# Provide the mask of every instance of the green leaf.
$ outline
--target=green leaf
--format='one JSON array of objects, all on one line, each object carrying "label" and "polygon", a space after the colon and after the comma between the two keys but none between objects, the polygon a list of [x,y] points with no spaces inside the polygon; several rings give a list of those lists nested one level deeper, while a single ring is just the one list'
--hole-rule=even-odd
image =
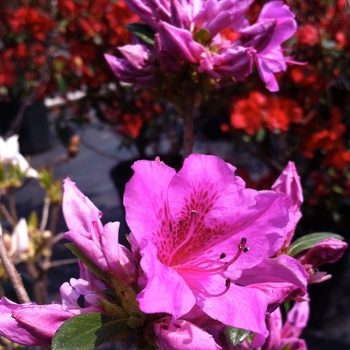
[{"label": "green leaf", "polygon": [[127,328],[126,319],[121,319],[116,316],[112,315],[97,313],[87,313],[78,315],[69,319],[61,325],[55,334],[52,341],[52,350],[92,350],[104,343],[118,338],[118,334],[122,332]]},{"label": "green leaf", "polygon": [[140,23],[130,23],[125,26],[130,32],[144,41],[149,44],[153,45],[154,43],[154,38],[155,32],[148,25]]},{"label": "green leaf", "polygon": [[326,232],[316,232],[318,233],[314,233],[306,235],[298,239],[292,243],[289,247],[287,251],[287,254],[294,257],[295,256],[305,250],[309,249],[313,247],[320,242],[328,238],[333,238],[341,240],[345,239],[341,236],[337,234]]},{"label": "green leaf", "polygon": [[98,266],[86,256],[84,252],[74,244],[72,243],[68,243],[64,246],[71,250],[73,254],[85,264],[89,270],[99,277],[104,281],[108,283],[110,283],[110,279],[109,278],[102,270],[99,266]]},{"label": "green leaf", "polygon": [[252,332],[247,330],[237,328],[228,326],[226,328],[226,335],[231,344],[235,346],[241,343],[252,334]]},{"label": "green leaf", "polygon": [[58,87],[58,91],[63,94],[65,94],[66,93],[68,89],[67,90],[67,85],[65,81],[65,80],[61,74],[57,72],[55,75],[56,81]]}]

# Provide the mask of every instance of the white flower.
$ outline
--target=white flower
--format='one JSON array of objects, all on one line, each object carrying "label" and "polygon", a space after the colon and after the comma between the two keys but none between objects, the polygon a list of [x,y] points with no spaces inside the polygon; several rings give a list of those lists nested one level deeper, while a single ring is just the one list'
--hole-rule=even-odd
[{"label": "white flower", "polygon": [[16,225],[13,230],[11,238],[11,250],[9,253],[10,256],[28,251],[29,247],[29,243],[28,228],[26,220],[23,218],[21,218]]},{"label": "white flower", "polygon": [[31,168],[29,164],[22,154],[20,154],[19,150],[18,135],[14,135],[10,137],[5,141],[1,136],[0,139],[0,163],[7,164],[18,165],[22,173],[24,173],[26,177],[38,178],[38,173],[35,169]]}]

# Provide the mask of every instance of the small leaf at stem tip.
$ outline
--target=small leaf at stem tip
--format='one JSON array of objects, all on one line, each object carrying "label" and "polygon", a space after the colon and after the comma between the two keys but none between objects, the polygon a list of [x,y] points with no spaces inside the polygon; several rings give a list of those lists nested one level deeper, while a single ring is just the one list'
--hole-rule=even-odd
[{"label": "small leaf at stem tip", "polygon": [[137,37],[141,39],[145,42],[152,45],[154,44],[154,38],[155,32],[148,25],[140,23],[130,23],[125,26],[127,30],[128,30]]},{"label": "small leaf at stem tip", "polygon": [[233,346],[237,345],[241,343],[252,334],[252,332],[247,330],[237,328],[228,326],[226,328],[226,335],[228,339]]},{"label": "small leaf at stem tip", "polygon": [[326,239],[331,238],[342,240],[344,240],[345,239],[341,236],[337,234],[326,232],[316,232],[318,233],[314,233],[303,236],[293,242],[289,247],[287,251],[287,254],[293,257],[304,251],[313,247],[320,242]]},{"label": "small leaf at stem tip", "polygon": [[61,325],[55,334],[52,341],[52,350],[92,350],[105,342],[117,339],[119,333],[124,332],[127,327],[127,319],[121,319],[114,315],[103,314],[99,313],[87,313],[75,316],[69,319]]},{"label": "small leaf at stem tip", "polygon": [[64,246],[71,250],[74,255],[84,263],[89,270],[99,277],[104,281],[108,283],[110,283],[110,279],[109,278],[102,270],[99,266],[98,266],[86,256],[84,252],[74,244],[72,243],[68,243]]}]

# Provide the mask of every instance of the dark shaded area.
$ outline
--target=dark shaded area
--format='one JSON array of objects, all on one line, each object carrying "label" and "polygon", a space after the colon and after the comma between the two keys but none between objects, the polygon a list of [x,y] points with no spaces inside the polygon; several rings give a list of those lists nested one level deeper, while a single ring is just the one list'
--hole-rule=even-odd
[{"label": "dark shaded area", "polygon": [[48,113],[47,109],[42,101],[38,101],[27,107],[24,113],[23,118],[18,124],[14,125],[15,120],[20,109],[20,103],[12,101],[10,102],[0,102],[0,134],[3,135],[13,129],[13,133],[19,135],[20,152],[25,155],[38,153],[49,149],[50,145],[51,134],[49,130]]}]

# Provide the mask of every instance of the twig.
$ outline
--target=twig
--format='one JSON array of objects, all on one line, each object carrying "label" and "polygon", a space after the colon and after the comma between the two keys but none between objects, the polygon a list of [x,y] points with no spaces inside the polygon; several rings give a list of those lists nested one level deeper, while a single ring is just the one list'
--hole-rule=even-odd
[{"label": "twig", "polygon": [[194,141],[194,123],[195,101],[195,91],[193,87],[189,86],[185,91],[184,95],[183,118],[184,131],[183,140],[183,160],[187,157],[192,153]]},{"label": "twig", "polygon": [[0,210],[3,214],[5,217],[7,221],[11,226],[13,228],[14,228],[16,224],[15,220],[14,220],[4,204],[1,201],[0,204]]},{"label": "twig", "polygon": [[18,221],[17,211],[16,207],[15,200],[13,193],[13,189],[11,187],[8,191],[8,195],[9,207],[10,214],[13,219],[13,220],[16,224]]},{"label": "twig", "polygon": [[64,233],[61,233],[57,234],[54,236],[53,237],[51,240],[51,246],[54,246],[57,242],[63,238]]},{"label": "twig", "polygon": [[44,202],[42,217],[40,225],[40,229],[39,229],[41,233],[44,231],[47,224],[49,212],[50,204],[50,198],[46,196],[45,195]]},{"label": "twig", "polygon": [[10,258],[6,249],[4,241],[2,235],[0,237],[0,257],[2,261],[4,267],[12,283],[17,295],[18,299],[20,303],[30,303],[30,299],[25,289],[21,278]]},{"label": "twig", "polygon": [[78,261],[78,259],[76,258],[73,258],[69,259],[57,260],[50,263],[50,268],[60,267],[61,266],[77,263]]}]

